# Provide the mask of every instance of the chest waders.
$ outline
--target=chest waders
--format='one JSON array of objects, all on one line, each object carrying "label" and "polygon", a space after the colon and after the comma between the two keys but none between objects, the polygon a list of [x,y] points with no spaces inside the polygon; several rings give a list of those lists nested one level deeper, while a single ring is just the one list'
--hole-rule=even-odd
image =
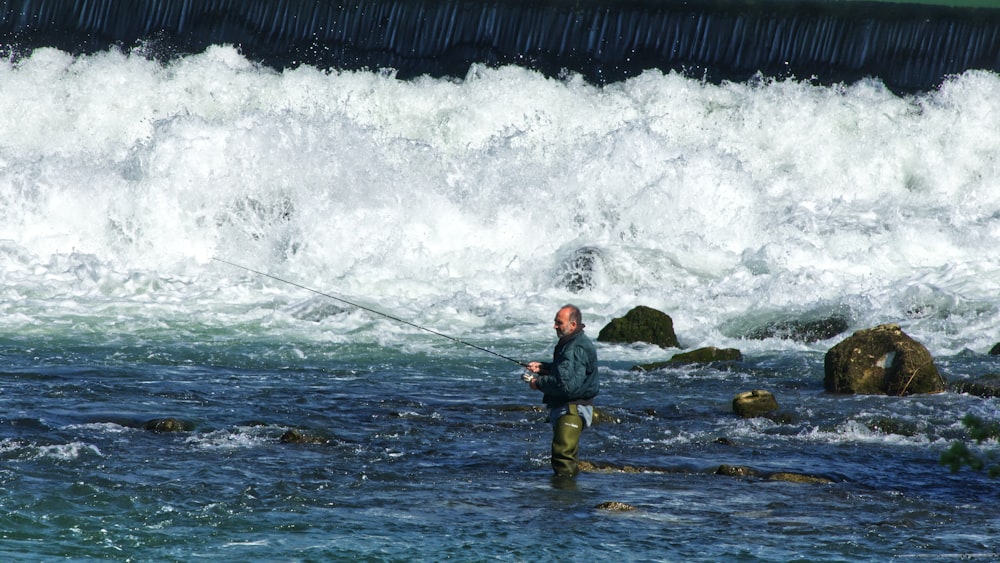
[{"label": "chest waders", "polygon": [[577,458],[580,434],[587,423],[579,413],[577,404],[570,404],[558,409],[554,409],[550,416],[557,417],[552,421],[553,429],[553,435],[551,453],[551,465],[557,476],[575,477],[579,471]]}]

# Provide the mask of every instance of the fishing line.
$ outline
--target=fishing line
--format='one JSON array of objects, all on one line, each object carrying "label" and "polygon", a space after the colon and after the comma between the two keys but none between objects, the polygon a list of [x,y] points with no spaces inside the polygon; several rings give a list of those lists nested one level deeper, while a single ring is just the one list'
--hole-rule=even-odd
[{"label": "fishing line", "polygon": [[376,310],[311,288],[273,275],[212,256],[212,260],[285,283],[316,294],[381,316],[400,323],[450,340],[514,363],[527,368],[525,363],[488,349],[442,333]]}]

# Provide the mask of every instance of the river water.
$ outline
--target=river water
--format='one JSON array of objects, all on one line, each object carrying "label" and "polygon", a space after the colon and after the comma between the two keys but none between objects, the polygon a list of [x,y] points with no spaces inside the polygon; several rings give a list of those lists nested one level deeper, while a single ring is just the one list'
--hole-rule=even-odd
[{"label": "river water", "polygon": [[[834,396],[822,390],[825,351],[857,329],[893,322],[928,348],[950,384],[999,372],[1000,358],[985,354],[999,339],[1000,145],[1000,76],[971,70],[926,93],[899,96],[874,79],[829,87],[791,80],[714,84],[655,70],[599,87],[571,75],[554,79],[520,67],[473,67],[467,77],[400,80],[387,72],[329,72],[305,66],[281,72],[253,64],[232,47],[218,46],[164,64],[114,50],[77,56],[46,48],[0,68],[0,556],[15,560],[237,561],[444,560],[810,561],[996,559],[998,482],[968,469],[953,474],[938,461],[951,442],[968,441],[962,416],[998,417],[996,401],[953,392],[912,397]],[[519,361],[547,358],[554,344],[551,317],[566,301],[581,306],[590,336],[637,304],[671,314],[682,347],[738,347],[742,362],[641,372],[631,366],[668,359],[679,350],[645,345],[598,344],[603,383],[597,406],[609,416],[582,436],[582,460],[640,470],[584,472],[570,485],[551,481],[545,416],[514,362],[407,324],[412,323]],[[818,343],[749,336],[770,322],[846,318],[848,331]],[[753,388],[772,390],[786,416],[778,421],[735,417],[731,399]],[[823,477],[825,483],[792,483],[764,478],[775,471]],[[181,432],[153,432],[145,424],[169,416],[182,422]],[[716,475],[722,464],[752,467],[760,477]],[[394,317],[390,318],[310,292],[301,285]],[[281,437],[294,428],[309,443],[285,443]],[[291,283],[214,261],[217,256]],[[618,513],[600,506],[623,502],[635,509]],[[579,270],[579,252],[594,258],[591,269]]]}]

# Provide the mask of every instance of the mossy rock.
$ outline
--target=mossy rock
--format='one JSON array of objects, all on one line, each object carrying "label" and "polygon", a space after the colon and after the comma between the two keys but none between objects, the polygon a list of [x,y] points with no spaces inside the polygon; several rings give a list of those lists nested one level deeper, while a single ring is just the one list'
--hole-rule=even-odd
[{"label": "mossy rock", "polygon": [[770,412],[778,410],[779,406],[774,396],[771,392],[763,390],[754,390],[740,393],[732,400],[732,407],[734,412],[744,418],[752,418],[762,416]]},{"label": "mossy rock", "polygon": [[824,386],[827,391],[838,393],[879,394],[898,396],[942,392],[946,387],[945,381],[938,371],[928,350],[921,344],[904,333],[898,325],[889,324],[858,331],[829,350],[824,361]]},{"label": "mossy rock", "polygon": [[719,362],[729,362],[742,361],[743,358],[740,350],[732,348],[722,349],[714,347],[704,347],[688,352],[678,353],[666,361],[635,365],[630,369],[633,371],[654,371],[670,367],[687,364],[709,364]]},{"label": "mossy rock", "polygon": [[722,464],[715,472],[716,475],[720,475],[736,477],[748,477],[759,476],[760,472],[752,468],[745,466]]},{"label": "mossy rock", "polygon": [[637,467],[629,465],[624,465],[620,466],[608,463],[600,462],[592,462],[581,460],[579,466],[581,472],[606,474],[617,473],[637,474],[651,472],[660,472],[663,470],[652,468]]},{"label": "mossy rock", "polygon": [[703,347],[692,351],[675,354],[669,361],[673,363],[705,363],[735,361],[741,361],[743,357],[739,349],[731,348],[722,349],[714,347]]},{"label": "mossy rock", "polygon": [[193,424],[171,417],[152,419],[144,423],[143,428],[146,430],[158,433],[181,432],[189,431],[193,429]]},{"label": "mossy rock", "polygon": [[781,481],[797,483],[812,484],[829,484],[835,482],[828,478],[802,474],[787,472],[775,472],[767,476],[767,479],[773,481]]},{"label": "mossy rock", "polygon": [[612,343],[627,343],[644,342],[667,348],[668,347],[678,348],[679,344],[673,328],[673,323],[671,317],[665,313],[645,306],[638,306],[629,311],[624,317],[614,319],[600,331],[597,340],[601,342]]},{"label": "mossy rock", "polygon": [[783,481],[796,483],[813,484],[827,484],[835,482],[831,479],[824,477],[784,471],[768,473],[746,466],[722,464],[714,474],[735,477],[754,477],[771,481]]},{"label": "mossy rock", "polygon": [[612,423],[616,424],[622,422],[620,418],[614,416],[602,409],[595,407],[593,410],[592,424],[601,424]]}]

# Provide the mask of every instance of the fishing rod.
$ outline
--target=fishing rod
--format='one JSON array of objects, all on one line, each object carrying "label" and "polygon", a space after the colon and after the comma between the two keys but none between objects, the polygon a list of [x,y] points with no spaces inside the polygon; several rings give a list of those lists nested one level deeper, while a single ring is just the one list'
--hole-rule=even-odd
[{"label": "fishing rod", "polygon": [[414,328],[439,336],[514,363],[522,367],[529,367],[525,363],[488,349],[442,333],[376,310],[327,293],[322,292],[292,281],[287,280],[265,272],[260,271],[212,256],[212,260],[281,282],[354,307],[364,310]]}]

